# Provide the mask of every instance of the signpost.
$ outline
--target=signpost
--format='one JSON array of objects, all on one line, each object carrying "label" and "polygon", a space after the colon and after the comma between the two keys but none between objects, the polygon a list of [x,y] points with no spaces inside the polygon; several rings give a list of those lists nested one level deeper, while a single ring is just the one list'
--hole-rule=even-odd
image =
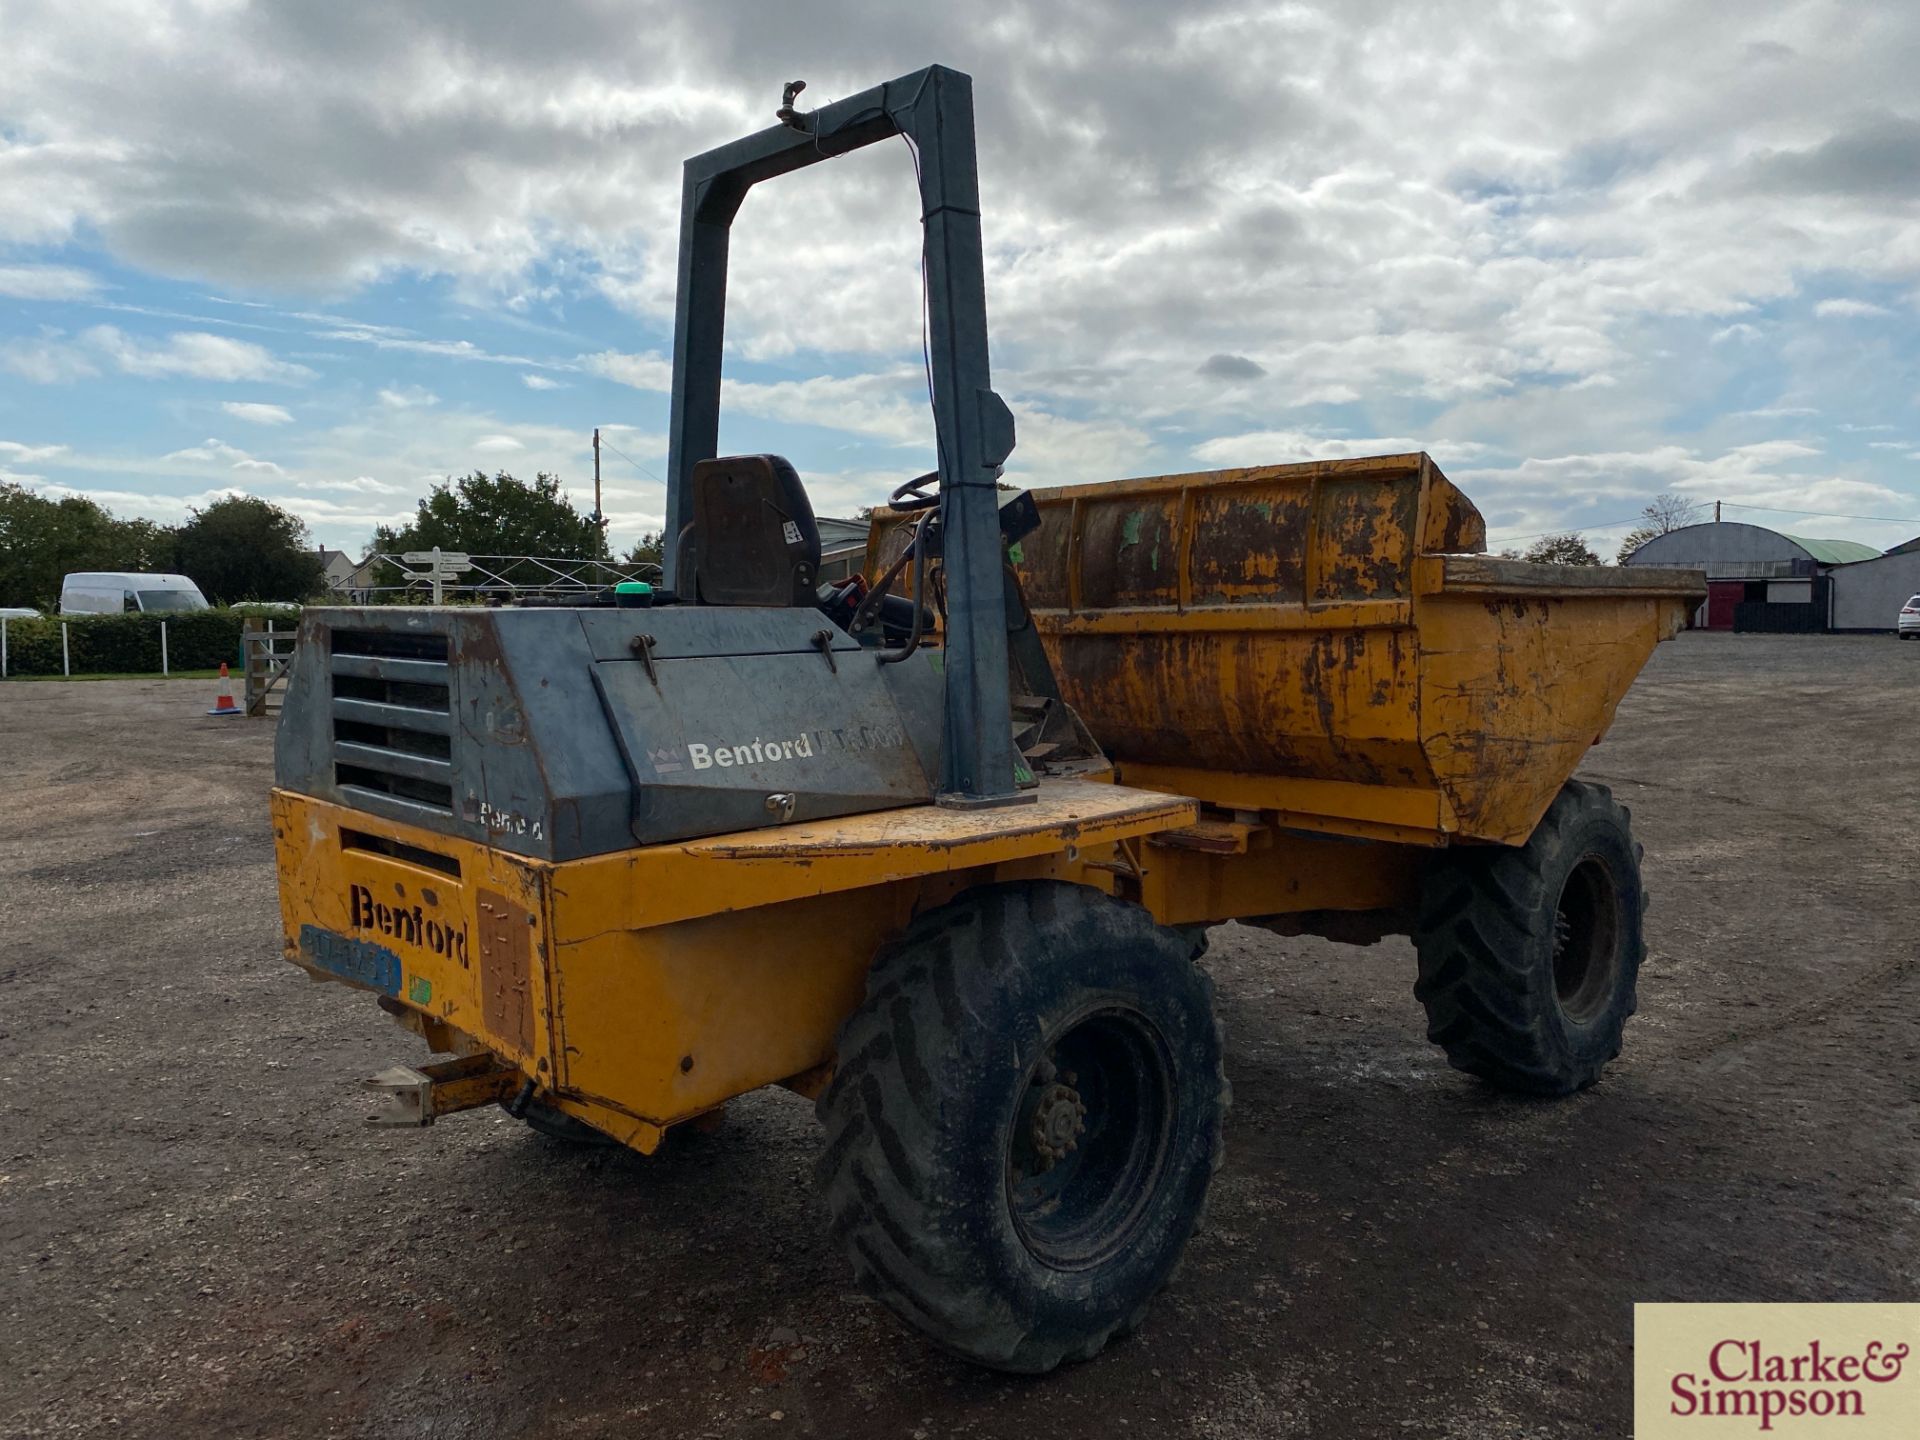
[{"label": "signpost", "polygon": [[402,558],[407,565],[424,566],[428,568],[412,572],[411,577],[430,580],[432,587],[432,603],[437,606],[443,603],[443,583],[453,579],[471,567],[470,555],[458,552],[444,552],[437,546],[429,551],[404,552]]}]

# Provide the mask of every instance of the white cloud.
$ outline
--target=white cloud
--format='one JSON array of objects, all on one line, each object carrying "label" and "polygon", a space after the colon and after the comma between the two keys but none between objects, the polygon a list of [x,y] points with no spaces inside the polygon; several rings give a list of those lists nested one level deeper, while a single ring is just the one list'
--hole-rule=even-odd
[{"label": "white cloud", "polygon": [[269,426],[276,426],[292,423],[294,416],[282,406],[255,402],[223,402],[222,408],[224,412],[238,419],[251,423]]},{"label": "white cloud", "polygon": [[229,460],[235,457],[244,458],[245,453],[215,438],[210,438],[199,445],[172,452],[161,458],[171,461],[177,460],[204,461]]},{"label": "white cloud", "polygon": [[183,377],[225,382],[254,381],[290,383],[313,378],[314,372],[306,367],[276,359],[267,349],[254,343],[204,332],[175,332],[159,344],[146,343],[110,325],[93,326],[79,337],[82,343],[127,374],[149,378]]},{"label": "white cloud", "polygon": [[395,334],[387,327],[361,325],[356,323],[347,328],[326,329],[312,332],[315,339],[346,341],[370,346],[383,351],[404,352],[443,358],[522,366],[540,366],[543,362],[523,356],[496,354],[465,339],[448,340],[410,337]]},{"label": "white cloud", "polygon": [[83,487],[62,483],[39,486],[39,494],[54,499],[73,497],[90,499],[120,515],[131,515],[175,524],[186,519],[190,510],[201,509],[218,500],[248,495],[248,491],[230,486],[218,486],[190,493],[180,493],[152,490],[135,490],[119,487]]},{"label": "white cloud", "polygon": [[295,482],[297,488],[303,491],[335,491],[348,493],[389,495],[405,493],[405,487],[380,481],[370,476],[361,475],[350,479],[302,479]]},{"label": "white cloud", "polygon": [[12,463],[33,464],[56,458],[68,453],[68,446],[59,444],[34,446],[12,441],[0,441],[0,459]]},{"label": "white cloud", "polygon": [[607,351],[580,357],[580,365],[588,372],[640,390],[664,393],[670,392],[672,379],[672,361],[656,353],[638,354]]},{"label": "white cloud", "polygon": [[1886,308],[1876,304],[1847,298],[1836,298],[1820,301],[1814,306],[1814,313],[1821,318],[1861,318],[1890,316],[1892,312]]},{"label": "white cloud", "polygon": [[1152,468],[1149,458],[1153,445],[1148,434],[1137,426],[1115,421],[1082,421],[1059,416],[1025,403],[1015,405],[1016,446],[1006,468],[1009,483],[1036,486],[1087,483],[1136,475]]},{"label": "white cloud", "polygon": [[[722,421],[732,413],[845,431],[903,445],[931,445],[932,422],[922,369],[902,367],[885,371],[846,376],[816,375],[802,379],[769,381],[723,380]],[[671,390],[672,363],[658,354],[629,354],[610,351],[579,357],[582,369],[643,391],[665,393]]]},{"label": "white cloud", "polygon": [[[975,74],[996,376],[1023,419],[1015,466],[1035,480],[1187,463],[1196,446],[1254,457],[1364,449],[1366,436],[1443,456],[1681,455],[1705,465],[1780,430],[1820,442],[1833,420],[1897,412],[1914,398],[1902,337],[1871,326],[1891,354],[1863,356],[1856,325],[1881,307],[1802,294],[1920,295],[1920,234],[1910,206],[1920,126],[1909,97],[1920,10],[1870,5],[1847,27],[1797,0],[1724,7],[1619,0],[1602,24],[1579,7],[1245,5],[1223,0],[1085,7],[1067,32],[1038,0],[1011,0],[987,27],[959,9],[876,14],[847,0],[732,23],[721,6],[562,7],[561,19],[483,0],[444,13],[389,9],[344,25],[325,7],[202,6],[187,27],[166,9],[120,11],[107,27],[54,0],[14,0],[9,32],[29,36],[0,95],[0,244],[96,248],[114,266],[327,296],[387,277],[451,277],[434,293],[554,324],[583,296],[605,298],[650,323],[634,350],[546,361],[505,353],[402,309],[416,330],[302,309],[292,319],[366,362],[390,353],[451,396],[427,367],[443,361],[515,365],[531,390],[583,372],[663,395],[671,377],[656,340],[672,308],[681,158],[766,124],[770,73],[809,73],[815,95],[845,94],[897,71],[900,53],[946,55]],[[927,446],[925,400],[897,369],[918,370],[920,283],[910,157],[897,143],[754,191],[734,235],[728,364],[795,360],[790,375],[756,369],[728,388],[728,411],[805,429],[819,472],[861,485],[893,446]],[[411,396],[389,405],[428,432],[410,471],[389,471],[373,450],[406,434],[368,420],[329,473],[391,479],[467,463],[473,434],[527,437],[527,462],[572,453],[503,417],[460,414],[430,427]],[[6,373],[51,384],[109,370],[203,379],[165,341],[138,340],[131,361],[95,342],[45,334],[0,341]],[[1526,503],[1564,508],[1586,496],[1563,466],[1555,491]],[[1873,452],[1858,463],[1891,480],[1901,452]],[[1814,456],[1755,461],[1794,477]]]},{"label": "white cloud", "polygon": [[66,301],[90,299],[102,290],[102,282],[89,272],[67,265],[0,265],[0,296],[27,300]]},{"label": "white cloud", "polygon": [[557,381],[542,375],[531,373],[521,375],[522,382],[527,388],[538,391],[550,391],[564,388],[564,382]]},{"label": "white cloud", "polygon": [[1916,508],[1913,498],[1876,481],[1803,468],[1821,454],[1818,448],[1792,441],[1768,441],[1712,452],[1671,444],[1644,451],[1599,452],[1528,458],[1513,464],[1451,470],[1449,477],[1466,487],[1486,516],[1495,545],[1510,537],[1567,528],[1564,517],[1567,495],[1576,494],[1588,503],[1603,502],[1623,518],[1658,492],[1672,492],[1695,497],[1706,506],[1717,500],[1729,506],[1725,517],[1812,535],[1892,543],[1879,533],[1886,527],[1845,517],[1896,514]]},{"label": "white cloud", "polygon": [[225,465],[228,469],[245,473],[282,477],[287,473],[276,463],[257,458],[216,438],[210,438],[199,445],[172,452],[162,458],[167,461]]},{"label": "white cloud", "polygon": [[419,386],[384,388],[378,392],[378,398],[384,406],[394,409],[408,409],[437,406],[440,400],[439,396]]},{"label": "white cloud", "polygon": [[71,343],[58,338],[44,338],[36,340],[22,339],[0,343],[0,368],[39,385],[70,382],[99,374],[97,368],[87,356]]},{"label": "white cloud", "polygon": [[[308,519],[319,542],[360,554],[375,525],[404,521],[433,484],[475,469],[474,436],[503,436],[520,444],[509,465],[516,474],[555,473],[569,481],[574,504],[583,511],[591,504],[589,436],[567,427],[522,424],[480,411],[421,407],[398,409],[375,403],[354,417],[328,427],[282,432],[279,452],[269,461],[216,437],[158,456],[113,448],[68,451],[44,458],[59,466],[66,493],[84,493],[123,514],[166,520],[180,519],[185,504],[205,504],[200,496],[244,485],[246,492],[262,495]],[[644,460],[656,460],[665,443],[662,437],[623,429],[616,443]],[[660,487],[642,482],[625,510],[656,513],[662,508]],[[640,531],[614,526],[612,538],[617,545],[629,545]],[[0,464],[16,453],[0,448]],[[10,441],[34,452],[45,447]]]},{"label": "white cloud", "polygon": [[812,376],[804,379],[767,382],[725,380],[722,387],[722,425],[729,411],[788,422],[845,431],[903,445],[932,445],[933,423],[922,371],[903,368],[891,371],[850,376]]},{"label": "white cloud", "polygon": [[471,448],[474,452],[484,454],[501,454],[521,451],[526,448],[522,442],[509,435],[497,434],[489,434],[481,437],[472,444]]},{"label": "white cloud", "polygon": [[1213,438],[1194,446],[1192,453],[1199,460],[1217,466],[1261,465],[1429,451],[1445,459],[1470,459],[1485,453],[1487,447],[1470,441],[1422,440],[1405,437],[1345,437],[1290,430],[1257,432]]}]

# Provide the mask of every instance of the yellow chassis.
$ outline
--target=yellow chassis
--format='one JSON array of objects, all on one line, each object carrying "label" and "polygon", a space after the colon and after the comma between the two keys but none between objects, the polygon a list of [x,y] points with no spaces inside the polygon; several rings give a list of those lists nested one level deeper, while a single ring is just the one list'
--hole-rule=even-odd
[{"label": "yellow chassis", "polygon": [[439,1051],[489,1051],[536,1083],[540,1100],[650,1153],[668,1127],[770,1082],[812,1093],[824,1080],[838,1026],[860,1001],[868,962],[914,913],[982,882],[1057,877],[1112,891],[1125,872],[1124,842],[1191,823],[1196,807],[1186,799],[1086,781],[1048,783],[1037,804],[968,813],[921,806],[549,864],[276,789],[273,799],[286,957],[316,976],[382,992],[390,1008]]},{"label": "yellow chassis", "polygon": [[383,1005],[439,1052],[490,1053],[532,1082],[540,1102],[587,1122],[645,1153],[656,1149],[667,1129],[769,1083],[814,1095],[829,1077],[836,1031],[861,1001],[870,960],[916,914],[979,884],[1038,878],[1065,880],[1143,903],[1163,925],[1189,925],[1317,911],[1403,907],[1412,895],[1421,851],[1410,845],[1373,845],[1357,865],[1354,840],[1301,835],[1250,812],[1201,818],[1192,799],[1090,780],[1044,781],[1037,804],[976,812],[913,807],[546,864],[278,789],[273,794],[285,955],[318,979],[342,980],[382,994]]}]

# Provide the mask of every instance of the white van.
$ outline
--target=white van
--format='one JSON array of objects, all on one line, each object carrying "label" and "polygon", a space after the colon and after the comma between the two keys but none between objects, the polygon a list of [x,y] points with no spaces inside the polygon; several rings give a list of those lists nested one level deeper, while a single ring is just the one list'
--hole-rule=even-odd
[{"label": "white van", "polygon": [[120,572],[75,572],[64,576],[59,610],[62,615],[79,615],[133,613],[169,613],[210,609],[199,588],[187,577],[176,574],[147,574]]}]

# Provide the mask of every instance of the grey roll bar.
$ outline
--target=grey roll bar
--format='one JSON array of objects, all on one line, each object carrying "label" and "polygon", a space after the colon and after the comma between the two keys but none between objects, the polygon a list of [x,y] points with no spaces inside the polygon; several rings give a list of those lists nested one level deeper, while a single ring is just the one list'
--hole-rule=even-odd
[{"label": "grey roll bar", "polygon": [[691,512],[691,479],[695,464],[717,454],[729,239],[732,222],[752,185],[900,134],[915,147],[920,180],[931,365],[948,610],[944,658],[946,680],[940,804],[962,807],[1013,803],[1028,797],[1017,789],[1011,728],[1002,550],[995,482],[1014,444],[1013,414],[991,387],[971,78],[951,68],[932,66],[802,115],[793,111],[790,85],[783,123],[687,160],[684,172],[670,418],[665,584],[679,589],[677,539]]}]

